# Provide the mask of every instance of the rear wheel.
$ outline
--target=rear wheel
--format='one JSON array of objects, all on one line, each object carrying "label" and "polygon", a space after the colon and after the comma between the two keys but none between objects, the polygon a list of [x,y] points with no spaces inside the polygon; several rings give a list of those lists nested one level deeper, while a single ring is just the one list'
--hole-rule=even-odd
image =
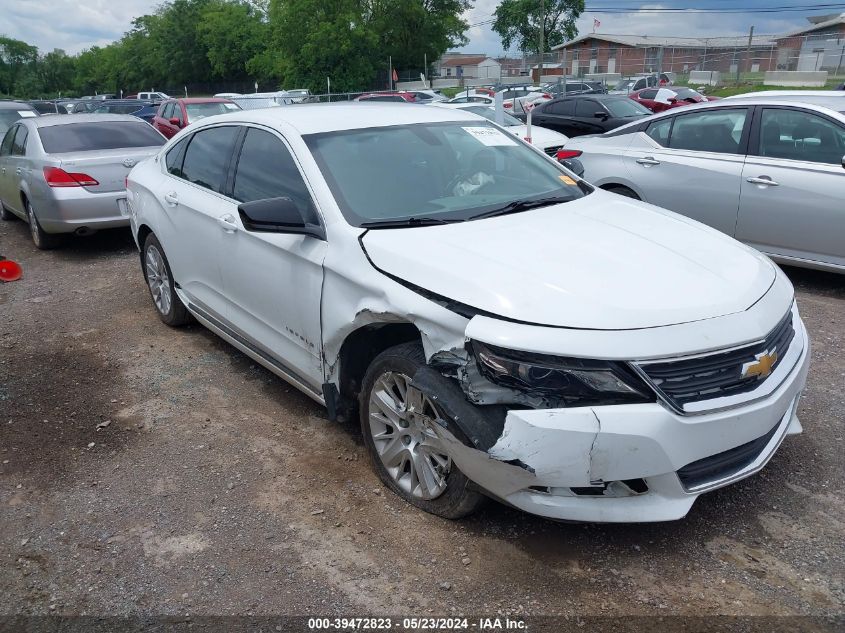
[{"label": "rear wheel", "polygon": [[150,233],[144,243],[143,260],[143,272],[157,312],[161,320],[166,324],[175,327],[190,322],[190,314],[182,303],[175,291],[173,276],[161,244],[154,235]]},{"label": "rear wheel", "polygon": [[40,250],[48,250],[56,248],[61,244],[63,237],[61,234],[50,234],[45,232],[38,221],[31,203],[28,199],[26,202],[26,209],[29,226],[32,239],[36,247]]},{"label": "rear wheel", "polygon": [[641,200],[641,198],[631,189],[622,185],[610,185],[603,188],[610,192],[626,197],[637,200]]},{"label": "rear wheel", "polygon": [[362,434],[375,469],[386,486],[409,503],[428,512],[445,518],[456,519],[472,513],[485,501],[483,495],[469,488],[469,480],[457,467],[448,455],[442,453],[430,428],[441,417],[438,409],[431,399],[410,386],[411,379],[418,369],[425,365],[425,358],[419,343],[407,343],[390,348],[377,356],[366,372],[359,398]]}]

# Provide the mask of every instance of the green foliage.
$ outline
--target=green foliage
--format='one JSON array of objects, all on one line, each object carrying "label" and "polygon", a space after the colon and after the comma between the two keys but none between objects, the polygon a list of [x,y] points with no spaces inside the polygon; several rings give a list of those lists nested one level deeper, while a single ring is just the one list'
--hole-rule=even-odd
[{"label": "green foliage", "polygon": [[[528,53],[538,53],[541,16],[541,6],[539,0],[502,0],[495,12],[495,18],[492,28],[501,38],[504,49],[509,49],[513,43],[522,51]],[[576,36],[577,32],[575,22],[584,9],[584,0],[545,0],[545,14],[542,26],[544,34],[544,46],[546,50]]]},{"label": "green foliage", "polygon": [[0,93],[25,98],[91,94],[98,92],[127,93],[152,89],[178,90],[182,87],[221,81],[307,87],[316,92],[324,92],[327,77],[331,78],[333,92],[366,90],[372,87],[379,72],[384,73],[388,56],[392,56],[396,69],[422,69],[425,56],[431,63],[448,48],[464,44],[467,25],[460,17],[473,0],[166,0],[151,14],[137,17],[122,38],[104,47],[94,46],[72,57],[58,49],[40,56],[36,47],[15,39],[0,36]]}]

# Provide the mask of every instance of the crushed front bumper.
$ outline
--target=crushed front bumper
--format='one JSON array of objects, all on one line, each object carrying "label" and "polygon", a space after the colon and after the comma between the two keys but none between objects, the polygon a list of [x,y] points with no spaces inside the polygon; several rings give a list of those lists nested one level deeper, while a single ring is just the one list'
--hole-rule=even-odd
[{"label": "crushed front bumper", "polygon": [[462,444],[447,429],[435,429],[455,464],[475,483],[500,500],[531,513],[557,519],[598,522],[647,522],[679,519],[686,515],[699,494],[743,479],[761,470],[779,447],[785,436],[802,432],[796,412],[809,367],[809,341],[802,323],[796,334],[802,344],[801,353],[786,377],[766,397],[738,406],[696,415],[681,415],[658,403],[539,410],[535,409],[509,410],[501,438],[486,452]]}]

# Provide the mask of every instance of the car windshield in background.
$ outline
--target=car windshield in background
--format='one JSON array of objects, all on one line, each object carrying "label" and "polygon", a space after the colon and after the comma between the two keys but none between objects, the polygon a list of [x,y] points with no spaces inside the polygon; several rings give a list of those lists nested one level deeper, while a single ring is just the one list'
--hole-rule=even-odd
[{"label": "car windshield in background", "polygon": [[[495,122],[496,118],[496,110],[488,106],[482,106],[480,105],[462,108],[462,110],[476,114]],[[503,112],[503,126],[519,126],[523,125],[523,122],[511,115]]]},{"label": "car windshield in background", "polygon": [[45,152],[49,154],[124,148],[161,146],[167,141],[164,137],[147,124],[139,120],[138,122],[126,121],[109,121],[85,123],[76,123],[43,127],[38,129],[40,139]]},{"label": "car windshield in background", "polygon": [[624,99],[615,99],[604,101],[603,103],[613,117],[618,118],[630,118],[643,116],[652,114],[652,112],[645,107],[631,99]]},{"label": "car windshield in background", "polygon": [[485,121],[461,121],[445,123],[426,123],[314,134],[304,136],[348,223],[357,226],[394,221],[423,224],[466,220],[484,214],[519,211],[535,206],[569,201],[584,196],[588,189],[583,189],[553,163],[513,137]]},{"label": "car windshield in background", "polygon": [[130,114],[138,111],[144,108],[146,104],[113,104],[111,105],[104,105],[97,109],[92,113],[99,114],[109,113],[114,114]]},{"label": "car windshield in background", "polygon": [[231,103],[211,102],[213,103],[190,103],[185,105],[186,110],[189,123],[193,123],[200,119],[241,109],[238,105]]},{"label": "car windshield in background", "polygon": [[677,94],[677,98],[681,100],[692,99],[703,99],[703,95],[694,90],[687,88],[671,88],[671,90]]}]

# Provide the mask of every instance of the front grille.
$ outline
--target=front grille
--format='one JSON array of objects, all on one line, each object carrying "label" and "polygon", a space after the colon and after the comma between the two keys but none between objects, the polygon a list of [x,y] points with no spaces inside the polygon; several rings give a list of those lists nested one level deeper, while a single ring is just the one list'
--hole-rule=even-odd
[{"label": "front grille", "polygon": [[557,152],[563,148],[563,146],[557,146],[553,147],[548,147],[544,149],[544,152],[548,155],[554,157],[556,156]]},{"label": "front grille", "polygon": [[688,491],[703,485],[723,479],[741,471],[749,466],[760,454],[772,438],[780,425],[775,425],[770,431],[763,436],[727,451],[690,463],[676,472],[684,488]]},{"label": "front grille", "polygon": [[682,360],[641,364],[641,369],[665,398],[682,411],[685,403],[745,393],[757,388],[764,377],[753,375],[742,377],[744,364],[755,362],[761,354],[777,352],[777,358],[770,368],[771,372],[782,362],[795,335],[791,310],[762,342],[726,352]]}]

